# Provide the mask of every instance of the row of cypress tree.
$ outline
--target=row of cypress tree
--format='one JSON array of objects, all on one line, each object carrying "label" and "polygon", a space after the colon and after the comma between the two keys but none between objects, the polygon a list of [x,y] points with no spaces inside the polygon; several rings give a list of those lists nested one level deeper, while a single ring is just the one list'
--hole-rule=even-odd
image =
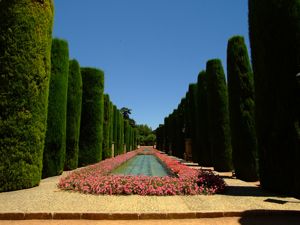
[{"label": "row of cypress tree", "polygon": [[[300,197],[300,174],[299,170],[300,158],[300,69],[300,41],[299,37],[300,31],[300,4],[299,0],[283,1],[249,0],[249,27],[253,72],[251,71],[251,67],[244,42],[241,37],[235,37],[229,40],[227,52],[227,65],[228,91],[231,143],[233,164],[237,177],[247,180],[255,180],[259,174],[261,186],[265,189],[281,193]],[[198,77],[198,111],[197,115],[198,143],[196,150],[200,152],[198,162],[202,165],[215,165],[215,155],[211,136],[212,120],[211,111],[212,95],[209,83],[212,69],[207,68],[205,72],[201,72]],[[183,128],[183,116],[179,113],[186,101],[184,98],[177,109],[165,119],[165,123],[156,130],[158,148],[168,150],[173,142],[178,149],[172,149],[177,156],[183,156],[182,145],[178,145],[178,141],[170,139],[170,118],[176,116],[181,122],[176,124],[178,130]],[[228,129],[227,123],[222,123],[222,129],[218,129],[219,134]],[[182,140],[184,142],[183,132],[178,132]],[[223,139],[223,144],[230,143],[228,139]],[[191,110],[184,107],[184,112]],[[219,158],[224,161],[230,158]],[[259,173],[256,172],[259,164]]]},{"label": "row of cypress tree", "polygon": [[[69,60],[69,53],[67,41],[59,39],[53,39],[52,43],[51,66],[51,74],[49,94],[47,128],[44,153],[43,158],[43,167],[42,178],[59,175],[65,170],[70,170],[75,169],[79,166],[84,166],[95,163],[107,158],[122,154],[126,151],[132,150],[137,146],[132,143],[134,143],[133,128],[116,107],[116,112],[108,94],[104,94],[104,72],[98,69],[89,67],[81,68],[79,64],[76,60]],[[116,134],[116,147],[114,152],[112,152],[113,136],[114,131]],[[113,112],[118,119],[114,121]],[[113,130],[114,123],[116,123],[116,131]],[[124,143],[128,144],[125,150]]]},{"label": "row of cypress tree", "polygon": [[[234,168],[238,178],[250,181],[257,180],[257,170],[256,137],[254,127],[254,113],[253,76],[246,47],[244,41],[243,37],[235,36],[228,41],[227,56],[227,64],[228,83],[227,85],[221,60],[215,59],[207,61],[206,70],[199,73],[197,83],[190,84],[186,95],[181,101],[177,108],[165,119],[165,123],[159,126],[156,131],[157,139],[157,147],[162,150],[171,151],[174,155],[198,162],[202,166],[212,166],[218,171],[230,171]],[[186,150],[191,148],[191,155],[186,155],[190,153]]]},{"label": "row of cypress tree", "polygon": [[[65,170],[70,170],[114,156],[136,148],[136,130],[128,124],[118,109],[110,100],[108,95],[104,95],[104,72],[94,68],[81,68],[77,60],[69,60],[69,49],[67,41],[59,39],[52,39],[52,32],[54,9],[52,0],[37,1],[23,0],[16,1],[0,1],[0,59],[1,63],[0,72],[0,162],[0,192],[28,188],[38,185],[42,177],[47,177],[61,174]],[[115,153],[111,151],[115,144]],[[126,149],[122,146],[126,143]]]}]

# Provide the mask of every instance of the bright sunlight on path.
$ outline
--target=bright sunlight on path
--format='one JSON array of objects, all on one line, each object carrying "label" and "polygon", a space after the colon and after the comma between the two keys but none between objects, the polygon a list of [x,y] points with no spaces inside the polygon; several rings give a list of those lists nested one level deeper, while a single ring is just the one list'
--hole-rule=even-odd
[{"label": "bright sunlight on path", "polygon": [[176,220],[36,220],[30,221],[26,220],[20,221],[0,221],[0,225],[213,225],[255,225],[259,224],[270,225],[283,225],[281,224],[290,225],[298,225],[300,218],[298,217],[270,216],[272,217],[238,217],[216,218],[188,219]]}]

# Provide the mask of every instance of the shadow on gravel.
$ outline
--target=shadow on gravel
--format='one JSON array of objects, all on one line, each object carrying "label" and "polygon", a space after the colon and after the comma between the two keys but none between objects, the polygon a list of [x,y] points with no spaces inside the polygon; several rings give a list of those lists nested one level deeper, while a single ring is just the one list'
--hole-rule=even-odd
[{"label": "shadow on gravel", "polygon": [[280,210],[274,211],[269,210],[271,211],[264,210],[260,211],[256,210],[252,210],[248,211],[245,211],[245,215],[244,215],[239,219],[239,223],[242,225],[255,225],[259,224],[268,225],[299,225],[300,223],[300,211],[283,211],[285,210],[279,211]]},{"label": "shadow on gravel", "polygon": [[223,195],[236,196],[245,196],[264,197],[286,197],[280,195],[267,192],[263,190],[259,187],[251,186],[228,186],[223,194]]}]

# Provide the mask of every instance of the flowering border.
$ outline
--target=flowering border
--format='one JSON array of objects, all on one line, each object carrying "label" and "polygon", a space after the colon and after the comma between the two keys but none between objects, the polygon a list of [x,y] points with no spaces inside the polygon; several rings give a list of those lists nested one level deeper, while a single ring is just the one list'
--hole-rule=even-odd
[{"label": "flowering border", "polygon": [[148,154],[153,154],[165,164],[177,177],[163,176],[165,177],[149,176],[114,175],[109,173],[128,160],[139,154],[143,154],[141,148],[113,158],[107,159],[96,164],[79,169],[71,172],[66,176],[59,180],[58,187],[63,190],[68,190],[97,195],[130,195],[134,194],[139,195],[155,195],[159,196],[172,195],[185,195],[208,194],[213,194],[222,192],[225,188],[225,183],[222,178],[213,174],[212,172],[203,171],[190,168],[174,159],[153,149],[148,150]]}]

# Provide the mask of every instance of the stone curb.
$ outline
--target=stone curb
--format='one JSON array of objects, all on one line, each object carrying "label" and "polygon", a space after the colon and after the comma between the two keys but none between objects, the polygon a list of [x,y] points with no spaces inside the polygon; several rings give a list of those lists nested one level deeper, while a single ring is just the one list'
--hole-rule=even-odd
[{"label": "stone curb", "polygon": [[295,216],[300,217],[300,210],[251,210],[247,211],[240,211],[218,212],[198,212],[166,213],[96,213],[98,212],[90,213],[82,213],[60,212],[52,212],[54,213],[42,212],[27,213],[21,212],[14,212],[0,213],[0,220],[130,220],[165,219],[186,219],[209,218],[232,217],[242,217],[247,216],[251,217],[256,216]]}]

